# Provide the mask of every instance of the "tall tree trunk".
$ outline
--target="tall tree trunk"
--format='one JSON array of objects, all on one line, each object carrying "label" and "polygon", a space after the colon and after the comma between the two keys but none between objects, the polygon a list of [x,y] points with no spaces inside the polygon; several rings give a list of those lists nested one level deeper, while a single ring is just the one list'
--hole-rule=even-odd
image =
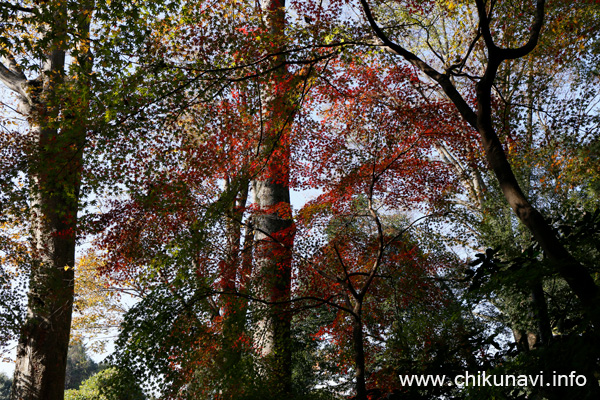
[{"label": "tall tree trunk", "polygon": [[[12,391],[12,400],[50,400],[63,398],[67,354],[70,332],[74,285],[75,241],[76,219],[78,205],[79,189],[78,181],[79,171],[77,167],[66,165],[73,162],[74,152],[40,151],[40,170],[33,176],[36,187],[32,196],[34,200],[33,249],[27,318],[22,329],[17,351],[17,360]],[[58,135],[54,129],[40,129],[39,140],[40,147],[56,139]]]},{"label": "tall tree trunk", "polygon": [[74,29],[79,33],[79,51],[75,61],[78,65],[78,78],[72,82],[66,82],[65,73],[67,18],[67,2],[57,1],[49,4],[42,14],[49,10],[52,22],[43,28],[43,34],[50,38],[49,50],[42,66],[40,78],[28,82],[13,59],[9,60],[9,72],[21,79],[16,91],[20,100],[19,110],[27,117],[30,125],[30,149],[28,164],[30,187],[32,253],[27,316],[22,328],[17,350],[17,358],[11,396],[11,400],[52,400],[63,399],[74,290],[74,275],[77,216],[79,204],[83,146],[85,142],[89,99],[89,80],[92,62],[89,50],[89,24],[93,3],[89,2],[81,5],[82,12]]},{"label": "tall tree trunk", "polygon": [[[286,72],[283,55],[273,56],[272,63],[279,68],[267,76],[266,87],[263,91],[263,104],[262,125],[259,140],[259,156],[263,167],[253,182],[253,189],[258,212],[255,219],[255,260],[258,273],[262,282],[259,292],[261,297],[267,302],[264,319],[259,323],[259,342],[265,362],[268,385],[275,398],[291,393],[291,331],[290,327],[291,315],[289,302],[290,298],[292,248],[295,228],[292,220],[289,187],[289,174],[290,146],[289,142],[290,124],[293,117],[293,109],[290,105],[288,92],[285,87]],[[270,41],[276,45],[272,51],[278,53],[284,47],[285,9],[285,0],[263,0],[261,5],[265,23],[270,33]]]}]

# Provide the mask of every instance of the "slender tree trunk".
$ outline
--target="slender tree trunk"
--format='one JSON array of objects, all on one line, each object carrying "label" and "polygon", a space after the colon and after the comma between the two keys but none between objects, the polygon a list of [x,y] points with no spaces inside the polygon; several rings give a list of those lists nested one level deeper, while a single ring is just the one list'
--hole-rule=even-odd
[{"label": "slender tree trunk", "polygon": [[532,284],[532,291],[531,293],[532,305],[534,312],[534,317],[536,321],[539,334],[539,341],[541,345],[548,346],[552,339],[552,331],[545,294],[543,289],[542,282],[539,280]]},{"label": "slender tree trunk", "polygon": [[222,263],[220,275],[221,282],[220,286],[223,293],[220,298],[223,321],[222,332],[222,363],[221,367],[225,377],[226,383],[224,390],[224,398],[234,398],[237,391],[235,378],[239,372],[238,366],[243,350],[240,344],[240,337],[244,334],[246,315],[246,300],[237,295],[238,289],[238,275],[241,279],[243,256],[241,252],[242,227],[241,223],[248,194],[248,181],[246,180],[241,186],[235,200],[231,204],[226,225],[227,231],[227,251],[226,258]]},{"label": "slender tree trunk", "polygon": [[364,339],[361,313],[359,310],[358,317],[354,315],[352,328],[355,369],[356,389],[357,394],[356,396],[356,400],[367,400],[367,396],[365,366]]},{"label": "slender tree trunk", "polygon": [[[289,92],[285,89],[286,72],[283,55],[273,57],[273,65],[282,65],[267,77],[267,82],[263,92],[263,104],[262,125],[259,140],[259,157],[263,167],[253,182],[253,189],[258,212],[255,219],[255,260],[258,274],[262,282],[259,292],[262,298],[269,303],[265,308],[265,317],[259,324],[259,342],[265,362],[267,381],[273,395],[279,397],[291,393],[291,327],[290,296],[292,249],[294,234],[294,224],[292,219],[289,189],[289,171],[290,147],[289,140],[290,124],[294,115],[289,100]],[[261,4],[264,21],[270,33],[269,40],[276,45],[275,53],[284,47],[285,9],[285,0],[263,0]]]},{"label": "slender tree trunk", "polygon": [[508,161],[492,122],[491,88],[499,62],[492,59],[484,77],[477,85],[477,97],[478,101],[477,118],[477,127],[481,137],[487,160],[497,179],[505,198],[517,216],[529,230],[542,248],[547,258],[566,281],[581,302],[588,316],[595,326],[600,326],[600,290],[585,267],[581,264],[567,251],[543,216],[532,206],[523,193]]}]

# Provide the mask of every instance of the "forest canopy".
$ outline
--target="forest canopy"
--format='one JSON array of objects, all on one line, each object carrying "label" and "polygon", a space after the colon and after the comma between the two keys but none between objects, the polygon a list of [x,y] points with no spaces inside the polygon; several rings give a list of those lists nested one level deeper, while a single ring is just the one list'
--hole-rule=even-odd
[{"label": "forest canopy", "polygon": [[[600,118],[599,111],[600,5],[595,1],[533,0],[331,0],[192,1],[10,0],[0,3],[0,336],[4,356],[17,347],[10,399],[116,398],[205,399],[598,399],[600,308]],[[86,352],[114,348],[104,370],[72,380],[74,348],[83,364],[93,363]]]}]

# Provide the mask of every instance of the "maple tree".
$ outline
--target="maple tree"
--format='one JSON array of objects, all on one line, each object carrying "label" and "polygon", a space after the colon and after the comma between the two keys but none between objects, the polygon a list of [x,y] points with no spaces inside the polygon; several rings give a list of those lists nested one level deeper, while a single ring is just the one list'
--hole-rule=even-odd
[{"label": "maple tree", "polygon": [[[235,113],[249,107],[244,96],[237,95],[215,103],[215,107],[204,105],[196,110],[188,110],[186,118],[197,120],[207,111],[212,118],[202,129],[210,140],[199,140],[188,132],[187,142],[168,159],[161,154],[159,161],[164,174],[178,180],[149,177],[147,193],[140,193],[111,212],[115,219],[104,242],[113,255],[109,265],[119,266],[110,273],[123,279],[146,279],[152,294],[130,313],[121,344],[143,341],[143,346],[154,343],[141,357],[137,347],[135,360],[143,364],[145,359],[167,375],[175,390],[186,382],[199,391],[197,377],[200,370],[207,380],[209,359],[223,360],[229,375],[234,367],[233,359],[241,360],[243,353],[231,354],[229,347],[239,346],[228,335],[235,332],[243,336],[248,303],[232,296],[248,296],[251,301],[266,304],[254,309],[260,326],[255,332],[261,333],[264,308],[278,302],[264,298],[262,285],[253,283],[259,289],[246,293],[244,281],[251,276],[254,282],[264,280],[263,272],[246,263],[244,253],[256,245],[256,238],[245,238],[242,246],[240,234],[247,194],[233,185],[243,180],[249,164],[248,154],[256,140],[241,127],[257,131],[256,121]],[[391,107],[383,103],[381,97],[345,89],[346,95],[341,96],[323,81],[323,87],[328,88],[315,103],[337,102],[336,111],[331,111],[330,123],[312,132],[299,128],[293,146],[295,159],[314,161],[295,165],[294,180],[299,187],[328,188],[328,193],[306,209],[319,208],[331,203],[343,208],[358,193],[368,190],[370,183],[377,191],[377,200],[371,192],[371,201],[391,209],[420,203],[425,196],[432,202],[438,201],[449,188],[440,172],[441,164],[422,159],[443,136],[439,123],[423,116],[438,109],[439,104],[427,104],[421,111],[407,93],[413,74],[406,70],[391,69],[388,80],[379,84],[396,91],[398,103]],[[366,105],[376,105],[379,110],[387,110],[387,114],[374,114],[346,131],[334,125],[339,116],[352,122]],[[362,64],[337,74],[336,80],[352,86],[347,74],[352,71],[356,79],[374,83],[374,68],[361,76]],[[380,137],[369,126],[391,120],[385,135]],[[141,331],[138,326],[149,324],[146,314],[150,308],[162,316]],[[189,349],[197,346],[198,340],[211,342],[211,352],[204,343],[202,353],[191,355]],[[285,252],[292,250],[285,241],[273,234],[271,241]],[[356,305],[360,310],[371,283],[360,285],[364,291]],[[229,310],[237,313],[239,328],[232,327]],[[362,336],[362,317],[359,311],[355,333]],[[454,129],[458,123],[449,113],[446,129]],[[318,160],[329,162],[338,157],[335,173],[331,165],[320,164]],[[363,372],[358,381],[364,397],[365,376]],[[431,194],[423,191],[423,181],[431,182]],[[380,230],[379,251],[383,252],[390,243],[381,246],[384,239]],[[160,348],[170,349],[169,361],[156,359],[166,356]],[[222,333],[224,341],[217,343],[209,337]],[[180,316],[167,325],[164,319],[170,314]],[[374,267],[367,274],[375,274],[380,267],[377,260]],[[406,137],[398,138],[398,129],[408,132]],[[370,248],[366,248],[365,260],[372,256]],[[356,338],[357,349],[363,345],[363,339]],[[423,180],[415,179],[415,171],[420,171]],[[314,126],[306,118],[301,126]],[[245,334],[246,342],[258,336]],[[341,175],[341,181],[330,180],[332,176]],[[291,339],[287,338],[287,351],[291,351]],[[225,185],[218,189],[219,179],[224,179]],[[255,346],[262,346],[262,340],[255,339]],[[381,221],[371,204],[376,221]],[[282,250],[269,257],[277,259]],[[258,208],[252,216],[264,213]],[[189,239],[184,235],[190,231],[194,233]],[[224,159],[223,148],[230,150]],[[238,156],[237,162],[232,162],[234,154]],[[191,337],[184,332],[196,332]],[[206,243],[207,234],[213,239]],[[373,175],[373,167],[380,172]],[[196,271],[188,271],[191,264]],[[282,213],[281,206],[274,209]],[[344,237],[348,242],[353,236]]]},{"label": "maple tree", "polygon": [[125,299],[137,298],[136,288],[131,286],[114,287],[106,276],[101,274],[104,267],[98,255],[89,252],[78,259],[76,265],[76,276],[74,292],[73,314],[70,343],[85,343],[90,350],[97,353],[104,353],[107,344],[117,332],[123,316],[127,309],[125,305]]},{"label": "maple tree", "polygon": [[[264,281],[264,288],[254,285],[253,298],[269,305],[254,313],[265,315],[257,324],[263,327],[253,334],[264,356],[260,368],[271,381],[275,392],[290,392],[291,366],[289,347],[289,322],[292,315],[286,311],[289,294],[291,257],[284,252],[291,251],[291,216],[285,160],[289,157],[289,131],[298,93],[302,93],[302,71],[286,72],[287,61],[274,44],[283,41],[284,10],[280,3],[272,3],[256,9],[262,16],[256,28],[247,24],[253,17],[235,19],[242,22],[228,32],[249,45],[246,51],[233,53],[233,65],[259,51],[259,61],[239,68],[214,68],[223,62],[211,53],[207,56],[216,75],[231,72],[237,74],[255,66],[261,68],[259,76],[241,77],[218,76],[213,80],[221,85],[215,96],[219,101],[210,98],[212,91],[199,102],[184,102],[185,106],[168,116],[174,118],[169,123],[182,147],[161,139],[141,139],[153,145],[152,150],[172,147],[175,152],[188,151],[181,159],[186,168],[178,173],[178,186],[210,188],[205,199],[194,199],[198,192],[181,187],[173,195],[181,196],[179,226],[173,226],[174,220],[167,229],[170,235],[186,226],[182,218],[189,218],[190,230],[201,237],[207,234],[204,223],[216,223],[216,217],[227,220],[221,240],[226,249],[216,264],[210,248],[196,248],[200,243],[200,237],[187,244],[177,237],[173,245],[199,257],[211,258],[211,266],[201,266],[202,258],[196,259],[201,279],[215,274],[219,277],[215,288],[221,293],[208,299],[212,321],[198,320],[199,325],[223,332],[223,347],[230,349],[244,332],[246,302],[235,297],[248,290],[245,276],[253,275],[255,282]],[[125,268],[117,268],[113,275],[117,276],[130,264],[137,271],[141,260],[151,260],[162,245],[152,237],[153,246],[141,245],[137,239],[118,250],[120,261],[112,259]],[[155,45],[166,50],[155,55],[162,58],[164,74],[181,71],[177,65],[169,68],[175,57],[181,57],[180,48],[158,38]],[[218,17],[194,14],[189,16],[197,19],[193,38],[201,41],[220,23]],[[148,209],[146,199],[134,198],[124,210],[154,214],[159,218],[171,218],[173,198],[168,209]],[[178,76],[178,82],[195,82],[204,72],[200,55],[206,48],[183,55],[193,62],[198,61],[193,68],[187,68],[191,76]],[[140,235],[141,230],[160,228],[146,225],[135,227],[128,222],[121,225],[104,243],[111,249],[115,240],[123,240],[119,228],[131,228],[122,235]],[[150,203],[172,190],[169,183],[148,177]],[[248,187],[252,183],[256,206],[251,217],[244,222]],[[233,9],[246,16],[246,6],[235,2],[213,12],[226,18]],[[167,159],[162,155],[154,161],[169,174],[174,174],[172,162],[180,155],[174,154]],[[241,356],[230,353],[222,358],[226,369],[232,370]],[[171,264],[168,272],[161,272],[162,284],[171,285],[175,265]],[[241,247],[243,224],[252,226]],[[200,221],[212,212],[216,214],[199,226]],[[213,124],[216,119],[227,121],[227,125]],[[250,264],[251,252],[255,254],[254,268]],[[177,127],[182,121],[187,123],[179,133]],[[171,29],[170,21],[164,21],[163,28]],[[204,215],[198,206],[212,210]],[[220,170],[200,169],[218,165]],[[139,254],[139,248],[150,250],[145,254]],[[241,158],[233,160],[232,154],[239,154]],[[221,146],[226,143],[228,147],[226,154]],[[201,83],[198,91],[206,90]],[[239,136],[231,134],[237,128]],[[128,250],[137,253],[124,255]],[[176,101],[170,96],[168,103]],[[225,187],[220,192],[221,181]],[[258,117],[251,115],[258,110]]]},{"label": "maple tree", "polygon": [[[445,296],[435,282],[435,277],[444,267],[419,250],[419,246],[410,242],[406,233],[414,226],[396,227],[388,213],[400,209],[435,213],[419,219],[435,217],[436,209],[443,209],[443,204],[453,190],[455,179],[441,160],[427,156],[442,143],[452,143],[465,131],[457,115],[448,110],[441,116],[438,111],[449,106],[441,101],[425,101],[418,92],[422,85],[411,68],[397,66],[389,60],[366,64],[352,58],[348,63],[338,60],[331,61],[312,94],[298,128],[295,150],[298,167],[293,173],[299,187],[318,189],[324,193],[306,205],[299,214],[303,226],[297,245],[303,249],[314,240],[316,248],[311,256],[304,256],[305,261],[298,261],[298,277],[307,296],[320,299],[338,311],[331,327],[322,327],[321,334],[333,334],[338,347],[345,348],[344,341],[352,344],[350,365],[356,376],[356,399],[366,399],[368,382],[390,390],[399,386],[395,374],[408,372],[391,368],[376,373],[365,369],[379,353],[389,349],[383,340],[377,346],[365,340],[366,328],[372,343],[390,330],[395,316],[383,311],[381,305],[392,299],[401,314],[409,302],[435,304]],[[412,288],[404,287],[404,282],[411,282]],[[319,121],[314,121],[314,113],[319,114]]]},{"label": "maple tree", "polygon": [[[589,105],[595,102],[593,95],[596,79],[588,67],[595,56],[587,47],[566,46],[563,42],[565,33],[560,27],[571,24],[573,19],[585,21],[573,36],[579,43],[592,40],[586,32],[595,22],[587,21],[587,12],[577,8],[566,10],[554,2],[548,11],[549,21],[537,48],[525,58],[504,63],[499,69],[493,95],[494,123],[516,177],[526,196],[549,218],[553,229],[558,229],[559,220],[569,220],[582,209],[595,210],[593,191],[589,189],[589,182],[593,182],[591,171],[575,178],[574,172],[581,159],[582,143],[594,143],[593,122],[597,117]],[[454,146],[453,152],[444,151],[446,161],[464,174],[463,183],[470,191],[468,201],[462,200],[454,207],[457,223],[471,232],[475,246],[498,248],[514,257],[530,246],[530,234],[506,204],[497,181],[481,163],[472,163],[461,154],[455,155],[460,146]],[[528,336],[533,341],[525,346],[537,346],[552,339],[549,324],[545,330],[545,340],[541,340],[538,328],[524,332],[520,326],[515,332],[521,342]],[[449,48],[454,49],[451,39],[448,46],[438,52],[440,57],[453,58]],[[530,294],[515,296],[507,302],[528,301]],[[577,257],[591,272],[593,268],[583,255]],[[538,293],[535,297],[543,299],[540,281],[534,291]],[[522,319],[523,309],[508,318]],[[499,3],[495,6],[508,12],[507,6]],[[470,73],[475,77],[477,70],[472,64]],[[507,35],[506,41],[515,40],[515,35]],[[561,63],[558,59],[572,59],[570,63]],[[532,267],[530,276],[538,276],[537,272]],[[466,20],[470,16],[464,9]],[[514,29],[509,25],[505,25],[505,29]],[[571,243],[564,243],[572,249]],[[544,315],[535,310],[536,315]]]},{"label": "maple tree", "polygon": [[[227,279],[218,281],[223,283],[223,285],[220,289],[223,290],[226,288],[229,290],[233,289],[233,284],[232,286],[233,281],[229,278],[229,282],[228,284]],[[223,276],[227,276],[226,270],[227,272],[226,264],[222,263],[220,264],[224,267],[221,270],[220,274]],[[233,237],[238,239],[235,240],[231,242],[233,243],[238,243],[238,241],[241,236],[237,233],[234,235],[229,237]],[[220,315],[214,308],[215,307],[211,307],[215,315],[219,314]],[[235,219],[238,221],[242,220],[241,219],[238,215]],[[236,251],[232,251],[228,257],[232,256],[231,255],[236,253]],[[229,269],[229,276],[230,278],[232,276],[231,271],[233,270]],[[235,250],[235,248],[239,246],[234,244],[234,246],[229,248],[231,248]],[[463,134],[463,136],[469,137],[470,141],[470,137],[467,133],[467,135]],[[288,158],[284,154],[283,158],[284,160]],[[230,182],[236,183],[236,179],[234,179]],[[155,185],[154,187],[153,185],[152,190],[156,190]],[[241,196],[240,200],[244,198],[246,196]],[[226,301],[224,304],[231,304]],[[439,142],[438,144],[438,148],[440,148]],[[277,242],[277,240],[273,240],[273,242]],[[228,204],[234,204],[230,202],[229,202]],[[239,211],[242,208],[238,208]],[[284,249],[282,250],[286,250],[284,245]],[[232,307],[232,309],[234,308],[236,307]],[[283,132],[283,130],[280,131]],[[272,259],[272,257],[269,258]],[[284,241],[279,241],[282,242]]]},{"label": "maple tree", "polygon": [[[594,104],[597,79],[590,70],[595,58],[594,39],[588,33],[596,23],[587,19],[595,10],[587,4],[579,8],[563,8],[560,2],[553,2],[547,10],[548,22],[536,50],[522,59],[508,61],[499,67],[492,95],[493,121],[521,188],[530,201],[542,211],[564,245],[592,275],[596,269],[594,252],[587,247],[594,235],[590,224],[596,207],[593,190],[589,190],[594,174],[574,175],[584,148],[595,141],[595,110],[588,104]],[[548,370],[571,367],[591,375],[597,367],[595,361],[583,362],[575,349],[580,345],[589,346],[589,335],[594,335],[587,318],[582,318],[580,305],[532,239],[530,233],[505,203],[498,181],[481,167],[458,162],[448,153],[447,162],[477,178],[485,189],[483,196],[470,196],[469,211],[460,213],[477,237],[476,243],[501,250],[503,264],[481,266],[472,285],[495,306],[486,310],[486,317],[506,325],[512,329],[520,355],[512,361],[522,369],[526,363],[532,370]],[[507,2],[495,4],[495,20],[507,34],[501,40],[515,47],[519,42],[511,17],[512,8]],[[451,65],[452,56],[447,47],[440,46],[435,63],[446,62]],[[474,56],[472,62],[464,67],[474,82],[481,74],[477,68],[478,58]],[[540,390],[545,395],[576,397],[582,394],[567,393],[568,389]],[[577,47],[564,44],[565,31],[558,27],[571,26],[572,37]],[[574,232],[582,232],[583,226],[589,226],[579,248]],[[481,276],[488,276],[492,282],[481,289]],[[469,20],[468,7],[455,9]],[[456,87],[467,92],[459,77],[455,77]],[[578,322],[566,328],[564,317],[573,322],[574,315]],[[587,354],[598,354],[595,348],[587,347]],[[582,209],[588,223],[580,221]],[[465,185],[474,188],[478,187],[465,179]],[[574,20],[583,21],[575,29]],[[506,354],[507,362],[515,355]],[[569,64],[558,60],[570,59]],[[553,362],[561,359],[560,366]]]},{"label": "maple tree", "polygon": [[[592,274],[596,269],[595,252],[589,247],[594,241],[593,222],[597,206],[593,189],[593,173],[579,175],[577,171],[588,143],[595,142],[594,123],[596,112],[586,105],[596,102],[593,94],[596,79],[586,66],[592,56],[582,49],[572,50],[554,47],[557,33],[552,21],[541,48],[520,63],[513,63],[500,71],[497,89],[500,93],[496,106],[499,121],[498,129],[505,141],[507,155],[526,194],[544,213],[566,247]],[[512,332],[519,354],[511,362],[523,369],[551,371],[570,368],[591,376],[597,367],[590,354],[597,354],[597,349],[591,345],[593,333],[579,303],[569,288],[548,263],[539,247],[505,204],[495,181],[483,175],[487,183],[486,204],[482,210],[482,222],[479,226],[480,242],[499,251],[495,256],[499,262],[494,268],[482,268],[482,274],[475,278],[473,287],[479,296],[491,299],[497,310],[486,310],[486,315],[507,325]],[[545,396],[558,398],[583,396],[577,389],[562,388],[549,391],[538,389]],[[550,64],[557,52],[579,60],[568,64]],[[576,349],[586,346],[585,356]],[[588,395],[595,389],[587,387]],[[576,15],[582,10],[570,10]],[[551,72],[547,70],[548,64],[553,66]],[[565,14],[567,21],[572,15]]]}]

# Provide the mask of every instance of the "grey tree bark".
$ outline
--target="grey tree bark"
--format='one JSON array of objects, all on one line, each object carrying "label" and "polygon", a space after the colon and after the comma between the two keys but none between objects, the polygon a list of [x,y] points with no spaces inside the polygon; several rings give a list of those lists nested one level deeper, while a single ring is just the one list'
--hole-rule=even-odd
[{"label": "grey tree bark", "polygon": [[[289,164],[290,150],[289,139],[290,125],[293,119],[293,108],[289,102],[290,94],[283,84],[286,73],[284,55],[273,56],[272,63],[279,66],[276,70],[268,75],[262,93],[263,110],[261,131],[258,140],[258,152],[262,168],[252,182],[252,187],[258,211],[254,221],[255,236],[254,241],[255,264],[262,283],[258,289],[259,295],[268,305],[264,307],[264,316],[258,325],[257,339],[265,362],[265,373],[268,384],[275,397],[291,393],[291,327],[290,296],[292,249],[294,234],[294,225],[291,213],[289,185]],[[260,3],[264,23],[270,34],[269,40],[276,44],[275,54],[285,47],[285,0],[265,0]]]}]

